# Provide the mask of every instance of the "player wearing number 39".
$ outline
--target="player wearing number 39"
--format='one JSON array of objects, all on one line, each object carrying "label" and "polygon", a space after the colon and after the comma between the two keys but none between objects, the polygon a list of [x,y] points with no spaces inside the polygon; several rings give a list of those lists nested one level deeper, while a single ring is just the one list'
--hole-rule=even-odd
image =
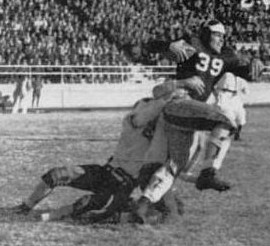
[{"label": "player wearing number 39", "polygon": [[206,101],[213,90],[213,87],[225,72],[230,72],[241,77],[249,70],[242,71],[248,68],[247,66],[242,66],[242,62],[232,50],[224,47],[224,42],[225,28],[221,23],[215,20],[207,22],[202,25],[199,37],[191,37],[189,36],[174,42],[155,41],[149,42],[148,47],[147,46],[149,52],[166,52],[168,57],[177,62],[177,71],[176,78],[181,81],[176,82],[176,87],[184,87],[189,91],[189,95],[194,99],[201,101]]},{"label": "player wearing number 39", "polygon": [[[163,127],[166,134],[161,138],[153,138],[152,144],[156,148],[149,149],[148,158],[148,162],[159,161],[165,164],[163,168],[168,170],[166,174],[171,173],[171,182],[185,169],[191,155],[190,150],[192,144],[195,131],[207,131],[211,132],[206,151],[204,162],[205,167],[201,172],[196,182],[196,186],[199,190],[210,189],[221,191],[229,190],[230,186],[226,182],[219,180],[216,176],[216,170],[213,164],[215,160],[227,145],[227,140],[235,130],[237,126],[236,122],[223,112],[219,107],[205,103],[214,89],[214,87],[219,80],[226,72],[230,72],[236,75],[248,74],[248,64],[244,65],[233,51],[223,48],[224,44],[225,28],[218,20],[210,20],[202,25],[199,35],[195,37],[187,37],[173,42],[156,40],[149,42],[144,48],[143,52],[147,53],[164,53],[170,58],[174,60],[177,64],[176,80],[167,82],[164,85],[171,83],[175,89],[183,87],[186,91],[186,97],[178,98],[167,103],[164,108],[162,114]],[[161,177],[162,169],[157,174],[158,186],[155,177],[152,178],[154,186],[150,184],[144,191],[144,195],[138,205],[137,214],[143,219],[148,202],[155,203],[171,188],[167,185],[162,188],[163,181]],[[162,141],[166,142],[169,160],[162,160],[160,153],[161,151],[155,151]],[[168,176],[167,174],[164,183],[168,183]],[[158,126],[155,133],[158,134]]]}]

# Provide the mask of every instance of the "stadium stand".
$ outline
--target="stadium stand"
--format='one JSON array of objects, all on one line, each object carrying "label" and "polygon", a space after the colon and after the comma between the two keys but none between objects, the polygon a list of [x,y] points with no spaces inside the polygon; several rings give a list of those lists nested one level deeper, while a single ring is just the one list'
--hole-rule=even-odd
[{"label": "stadium stand", "polygon": [[[0,40],[2,48],[0,52],[0,65],[16,65],[24,64],[33,65],[37,64],[50,65],[129,65],[130,61],[122,49],[126,47],[139,47],[150,39],[160,37],[169,40],[177,39],[186,32],[196,32],[202,22],[214,16],[225,24],[228,33],[226,43],[230,46],[237,48],[237,43],[256,43],[256,46],[243,46],[239,51],[251,61],[254,55],[254,48],[258,49],[259,57],[257,52],[255,57],[265,63],[269,61],[270,54],[269,46],[265,45],[270,39],[270,9],[260,0],[255,1],[251,11],[242,8],[239,0],[216,1],[208,0],[197,0],[193,1],[183,0],[162,0],[158,1],[148,0],[124,0],[120,1],[102,0],[93,0],[89,1],[83,0],[11,0],[7,1],[1,0],[0,5]],[[158,55],[148,57],[149,64],[166,64],[166,60]],[[96,79],[97,83],[104,81],[107,77],[102,78]]]}]

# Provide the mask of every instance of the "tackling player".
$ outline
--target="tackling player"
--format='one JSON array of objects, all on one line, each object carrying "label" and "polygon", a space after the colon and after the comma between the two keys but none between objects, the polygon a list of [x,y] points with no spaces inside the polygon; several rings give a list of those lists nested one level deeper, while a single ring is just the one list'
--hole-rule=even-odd
[{"label": "tackling player", "polygon": [[53,168],[47,172],[42,176],[40,181],[28,198],[24,200],[21,204],[11,209],[13,212],[21,214],[28,214],[37,204],[51,193],[57,186],[65,186],[85,190],[92,193],[84,196],[73,204],[62,207],[52,212],[41,215],[43,220],[57,220],[70,215],[74,218],[78,218],[86,213],[88,218],[89,222],[97,222],[109,218],[117,212],[124,210],[129,203],[131,195],[134,199],[141,194],[136,194],[140,189],[134,189],[139,184],[144,185],[145,181],[150,169],[154,171],[162,165],[153,165],[149,168],[141,170],[144,163],[144,157],[145,153],[149,147],[152,137],[156,120],[164,106],[171,96],[171,88],[167,91],[161,90],[157,86],[154,90],[156,95],[160,95],[156,99],[150,98],[146,98],[139,101],[135,104],[133,110],[123,119],[122,126],[122,132],[113,157],[104,166],[98,165],[81,165],[68,167],[66,166]]}]

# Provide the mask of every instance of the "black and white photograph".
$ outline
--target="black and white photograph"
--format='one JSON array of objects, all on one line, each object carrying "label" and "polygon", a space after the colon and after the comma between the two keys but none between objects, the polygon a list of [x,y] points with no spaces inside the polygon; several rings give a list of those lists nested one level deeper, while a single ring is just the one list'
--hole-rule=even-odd
[{"label": "black and white photograph", "polygon": [[0,241],[0,246],[206,246],[270,246],[270,0],[0,0]]}]

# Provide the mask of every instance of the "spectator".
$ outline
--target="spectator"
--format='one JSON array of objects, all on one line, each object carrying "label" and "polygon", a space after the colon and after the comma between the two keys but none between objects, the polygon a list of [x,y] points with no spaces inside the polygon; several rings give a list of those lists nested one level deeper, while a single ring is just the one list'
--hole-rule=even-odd
[{"label": "spectator", "polygon": [[22,114],[26,114],[28,109],[29,99],[29,95],[31,88],[31,81],[29,76],[22,77],[24,76],[19,76],[19,78],[16,82],[16,86],[13,95],[13,103],[12,112],[13,114],[18,113],[19,113],[20,109]]},{"label": "spectator", "polygon": [[260,58],[259,52],[257,51],[255,51],[253,57],[251,61],[251,81],[255,82],[259,82],[261,77],[262,72],[265,66],[264,65]]},{"label": "spectator", "polygon": [[32,81],[32,89],[33,87],[32,96],[32,108],[34,107],[38,108],[39,106],[40,99],[41,95],[41,92],[43,87],[44,81],[44,77],[40,76],[35,77]]}]

